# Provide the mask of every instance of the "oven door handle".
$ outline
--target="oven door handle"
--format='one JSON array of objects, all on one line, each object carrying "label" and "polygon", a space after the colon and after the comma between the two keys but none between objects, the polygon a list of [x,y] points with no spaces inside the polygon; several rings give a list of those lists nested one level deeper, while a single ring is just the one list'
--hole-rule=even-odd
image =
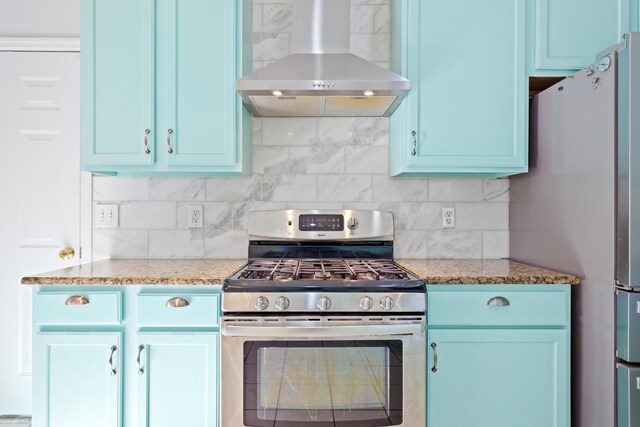
[{"label": "oven door handle", "polygon": [[301,326],[255,326],[233,325],[227,324],[222,326],[221,333],[226,336],[247,337],[292,338],[318,338],[351,337],[389,336],[408,335],[415,335],[423,333],[423,325],[420,323],[408,323],[404,324],[371,325],[327,326],[313,326],[309,327]]}]

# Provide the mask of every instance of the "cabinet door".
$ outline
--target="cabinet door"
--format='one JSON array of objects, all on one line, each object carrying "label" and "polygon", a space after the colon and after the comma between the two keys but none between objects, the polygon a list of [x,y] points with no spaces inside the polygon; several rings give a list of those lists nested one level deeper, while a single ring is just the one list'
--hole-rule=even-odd
[{"label": "cabinet door", "polygon": [[34,342],[33,425],[41,427],[121,427],[122,376],[122,338],[120,333],[36,333]]},{"label": "cabinet door", "polygon": [[[569,334],[567,330],[431,330],[428,339],[428,418],[430,427],[458,427],[463,426],[486,427],[569,427],[569,361],[568,344]],[[432,369],[435,363],[434,344],[437,355],[436,371]]]},{"label": "cabinet door", "polygon": [[573,71],[587,66],[595,61],[595,55],[610,46],[623,40],[623,34],[630,31],[637,31],[637,17],[632,15],[632,6],[638,0],[536,0],[535,23],[535,70],[568,70]]},{"label": "cabinet door", "polygon": [[[408,31],[401,32],[408,41],[404,47],[407,60],[406,69],[413,86],[412,92],[404,103],[405,107],[392,115],[392,161],[391,165],[392,175],[425,175],[500,176],[527,171],[527,116],[526,31],[526,0],[464,0],[453,2],[434,0],[408,0],[403,13],[408,14],[406,23]],[[452,30],[451,22],[463,30]]]},{"label": "cabinet door", "polygon": [[190,426],[213,427],[217,425],[218,383],[218,333],[199,333],[157,334],[140,334],[138,338],[140,357],[138,372],[139,419],[138,426],[145,427],[163,427]]},{"label": "cabinet door", "polygon": [[178,166],[191,166],[203,171],[218,170],[234,166],[236,162],[236,104],[238,96],[235,89],[236,69],[236,1],[217,2],[208,0],[164,0],[158,17],[162,31],[158,31],[158,114],[160,131],[156,134],[160,160],[166,157],[170,169],[179,170]]},{"label": "cabinet door", "polygon": [[[154,45],[155,0],[108,0],[82,0],[81,40],[82,44],[82,114],[81,125],[82,129],[83,169],[99,171],[106,165],[151,165],[154,161],[153,139],[155,134],[153,110],[154,104]],[[145,151],[145,135],[148,141],[149,154]],[[144,134],[147,128],[150,132],[148,136]]]}]

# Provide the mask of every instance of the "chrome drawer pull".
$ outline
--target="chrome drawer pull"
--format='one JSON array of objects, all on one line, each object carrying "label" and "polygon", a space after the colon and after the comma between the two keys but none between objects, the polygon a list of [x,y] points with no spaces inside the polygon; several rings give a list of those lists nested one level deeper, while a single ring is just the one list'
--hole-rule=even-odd
[{"label": "chrome drawer pull", "polygon": [[111,350],[110,356],[108,362],[108,364],[111,376],[115,376],[117,372],[113,365],[113,358],[114,354],[117,349],[118,348],[114,345],[113,345],[110,350]]},{"label": "chrome drawer pull", "polygon": [[417,133],[416,131],[412,131],[411,133],[413,142],[413,146],[412,153],[411,151],[412,156],[416,156],[417,152]]},{"label": "chrome drawer pull", "polygon": [[148,155],[151,152],[148,146],[148,136],[151,131],[147,128],[144,133],[145,133],[143,142],[144,142],[145,149],[145,153]]},{"label": "chrome drawer pull", "polygon": [[433,360],[433,366],[431,370],[433,373],[437,372],[437,367],[438,359],[436,349],[437,346],[436,343],[431,343],[431,348],[432,348],[434,353]]},{"label": "chrome drawer pull", "polygon": [[190,305],[190,304],[186,299],[179,297],[175,297],[170,299],[166,302],[166,307],[173,308],[177,308],[186,307]]},{"label": "chrome drawer pull", "polygon": [[137,356],[136,361],[138,368],[138,373],[139,375],[143,375],[144,373],[144,368],[142,368],[141,363],[141,354],[145,347],[141,344],[138,348],[138,352]]},{"label": "chrome drawer pull", "polygon": [[73,295],[75,296],[71,296],[65,301],[65,305],[69,306],[84,305],[89,304],[89,300],[86,297],[78,295]]},{"label": "chrome drawer pull", "polygon": [[637,390],[640,390],[640,377],[637,377],[636,380],[636,386]]},{"label": "chrome drawer pull", "polygon": [[171,154],[173,153],[173,149],[171,145],[171,136],[174,131],[172,130],[174,129],[168,129],[167,143],[168,145],[168,153]]},{"label": "chrome drawer pull", "polygon": [[492,298],[487,302],[488,307],[489,306],[495,307],[502,306],[511,306],[510,301],[506,298],[499,296]]}]

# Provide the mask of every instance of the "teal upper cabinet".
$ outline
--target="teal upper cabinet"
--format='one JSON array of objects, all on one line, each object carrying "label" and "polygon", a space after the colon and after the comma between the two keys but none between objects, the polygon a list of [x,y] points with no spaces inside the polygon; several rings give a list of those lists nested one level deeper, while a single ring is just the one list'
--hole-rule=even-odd
[{"label": "teal upper cabinet", "polygon": [[527,123],[528,111],[527,72],[526,68],[527,0],[464,0],[453,2],[434,0],[397,0],[392,3],[392,67],[412,81],[412,91],[391,118],[390,165],[391,176],[504,176],[527,171],[528,138]]},{"label": "teal upper cabinet", "polygon": [[610,46],[621,41],[624,33],[638,30],[637,0],[536,0],[531,2],[530,13],[535,22],[533,26],[534,36],[531,59],[532,63],[531,75],[567,75],[594,62],[596,54]]},{"label": "teal upper cabinet", "polygon": [[214,2],[207,0],[169,0],[162,3],[168,6],[158,13],[167,26],[166,31],[158,32],[158,44],[167,48],[158,51],[159,63],[164,65],[158,69],[158,81],[163,83],[158,86],[158,108],[163,124],[157,134],[158,146],[166,152],[168,165],[201,168],[213,167],[234,169],[236,162],[236,129],[234,125],[237,112],[234,106],[237,100],[235,85],[235,44],[233,38],[236,23],[235,16],[236,5],[234,1]]},{"label": "teal upper cabinet", "polygon": [[201,0],[164,0],[116,1],[82,0],[82,63],[83,67],[82,98],[83,111],[82,124],[83,169],[95,172],[136,175],[238,175],[248,173],[250,168],[251,119],[235,90],[235,81],[249,63],[245,58],[251,54],[250,38],[246,41],[243,32],[243,20],[251,20],[250,0],[216,2]]},{"label": "teal upper cabinet", "polygon": [[[432,427],[458,427],[463,426],[486,427],[569,427],[569,341],[567,330],[463,330],[445,329],[429,331],[428,408],[428,425]],[[437,366],[433,369],[434,349],[437,354]]]},{"label": "teal upper cabinet", "polygon": [[155,129],[154,118],[154,45],[155,5],[153,0],[129,1],[125,0],[102,1],[98,0],[83,0],[82,7],[82,121],[83,163],[87,170],[99,169],[101,165],[140,166],[153,165],[155,156],[153,144],[148,144],[150,152],[146,155],[144,141],[150,138],[145,135],[145,129]]},{"label": "teal upper cabinet", "polygon": [[81,426],[104,427],[121,427],[122,409],[121,405],[123,388],[122,337],[120,333],[66,333],[37,333],[34,342],[34,366],[33,425],[45,427],[70,427]]}]

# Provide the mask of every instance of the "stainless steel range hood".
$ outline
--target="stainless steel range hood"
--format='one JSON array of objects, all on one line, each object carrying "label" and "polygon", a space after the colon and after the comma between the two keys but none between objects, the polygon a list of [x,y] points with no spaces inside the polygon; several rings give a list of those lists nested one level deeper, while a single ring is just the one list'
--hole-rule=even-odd
[{"label": "stainless steel range hood", "polygon": [[357,116],[374,117],[390,116],[410,89],[410,82],[403,77],[350,53],[350,0],[294,0],[293,13],[293,53],[285,58],[236,81],[236,87],[243,100],[254,116],[271,117],[353,117]]}]

